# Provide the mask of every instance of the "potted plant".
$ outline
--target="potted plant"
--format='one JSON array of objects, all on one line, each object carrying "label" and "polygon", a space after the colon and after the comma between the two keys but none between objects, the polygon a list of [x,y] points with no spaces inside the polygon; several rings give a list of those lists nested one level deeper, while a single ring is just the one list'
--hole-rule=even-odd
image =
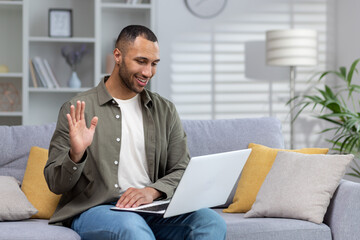
[{"label": "potted plant", "polygon": [[[353,62],[348,72],[346,67],[340,67],[338,71],[327,71],[316,74],[315,77],[318,77],[318,81],[323,80],[325,76],[334,75],[344,83],[337,87],[330,87],[329,85],[325,84],[323,89],[317,88],[315,94],[305,94],[302,96],[298,96],[290,100],[289,102],[297,100],[299,101],[294,106],[299,109],[293,120],[294,121],[304,109],[309,109],[314,112],[315,107],[320,106],[320,111],[315,113],[315,117],[321,119],[330,123],[330,127],[325,129],[321,133],[332,131],[334,134],[332,139],[326,139],[333,144],[331,149],[341,153],[353,153],[356,159],[360,158],[360,90],[360,85],[354,83],[353,78],[358,72],[356,68],[360,60],[360,58]],[[350,167],[352,172],[346,174],[360,178],[360,165],[354,160],[354,165]]]}]

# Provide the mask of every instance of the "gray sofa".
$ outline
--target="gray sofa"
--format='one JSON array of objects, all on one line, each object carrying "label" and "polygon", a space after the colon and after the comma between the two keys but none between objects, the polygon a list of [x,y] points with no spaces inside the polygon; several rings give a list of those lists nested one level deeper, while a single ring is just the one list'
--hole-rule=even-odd
[{"label": "gray sofa", "polygon": [[[274,218],[244,218],[242,214],[233,214],[223,213],[221,208],[214,209],[225,219],[227,225],[227,239],[272,239],[281,240],[310,239],[314,240],[321,239],[348,240],[360,238],[360,184],[343,180],[334,195],[326,214],[324,222],[320,225],[302,220]],[[284,148],[280,122],[273,118],[255,118],[250,119],[208,120],[183,120],[183,125],[188,137],[188,143],[191,156],[195,156],[247,148],[248,143],[252,142],[278,148]],[[36,146],[48,148],[49,142],[55,127],[55,123],[37,126],[18,126],[12,127],[0,126],[0,175],[13,176],[21,182],[23,177],[30,148]],[[30,219],[21,221],[7,222],[0,222],[0,239],[40,239],[80,239],[79,235],[70,229],[59,226],[48,225],[47,220],[35,219]],[[225,206],[230,203],[236,188],[236,183],[232,192]]]}]

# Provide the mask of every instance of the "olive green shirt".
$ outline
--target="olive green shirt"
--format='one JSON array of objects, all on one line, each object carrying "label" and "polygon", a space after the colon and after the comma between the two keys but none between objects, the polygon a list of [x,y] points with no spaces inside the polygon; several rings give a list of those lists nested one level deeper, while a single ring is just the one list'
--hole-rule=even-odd
[{"label": "olive green shirt", "polygon": [[[121,140],[121,110],[108,92],[105,86],[106,77],[98,86],[86,92],[80,94],[62,106],[60,110],[56,128],[49,147],[49,158],[44,170],[45,178],[51,191],[62,196],[55,212],[49,223],[61,223],[68,226],[74,216],[94,206],[119,200],[118,168]],[[152,182],[150,186],[163,193],[163,198],[171,198],[189,161],[189,154],[186,141],[186,135],[182,127],[180,119],[174,106],[171,102],[152,92],[145,90],[140,94],[143,117],[146,156],[149,172],[149,176]],[[77,164],[72,161],[69,156],[70,144],[68,122],[66,116],[70,111],[70,105],[75,105],[78,100],[86,102],[85,114],[85,120],[89,128],[91,119],[95,116],[99,118],[92,143],[87,149],[81,162]]]}]

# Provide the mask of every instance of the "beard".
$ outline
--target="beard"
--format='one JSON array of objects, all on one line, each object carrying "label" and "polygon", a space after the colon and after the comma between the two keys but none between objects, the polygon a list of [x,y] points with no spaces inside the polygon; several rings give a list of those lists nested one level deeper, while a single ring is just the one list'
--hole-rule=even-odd
[{"label": "beard", "polygon": [[132,77],[133,75],[129,72],[125,62],[125,59],[123,59],[121,65],[119,65],[119,70],[118,74],[120,78],[120,80],[126,88],[127,88],[131,91],[136,93],[137,94],[141,93],[143,90],[143,88],[141,89],[136,88],[135,83],[136,85],[135,81],[132,81]]}]

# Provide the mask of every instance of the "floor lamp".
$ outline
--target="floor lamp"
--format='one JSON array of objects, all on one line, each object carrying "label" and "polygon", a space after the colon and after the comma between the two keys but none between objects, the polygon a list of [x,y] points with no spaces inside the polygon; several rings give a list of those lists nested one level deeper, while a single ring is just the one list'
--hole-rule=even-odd
[{"label": "floor lamp", "polygon": [[[313,66],[317,64],[317,32],[313,30],[297,29],[290,29],[288,30],[272,30],[266,32],[266,61],[268,65],[275,66],[286,66],[290,67],[290,99],[295,98],[295,68],[298,66]],[[293,127],[294,111],[294,101],[291,101],[290,106],[290,148],[294,149],[294,131]]]}]

